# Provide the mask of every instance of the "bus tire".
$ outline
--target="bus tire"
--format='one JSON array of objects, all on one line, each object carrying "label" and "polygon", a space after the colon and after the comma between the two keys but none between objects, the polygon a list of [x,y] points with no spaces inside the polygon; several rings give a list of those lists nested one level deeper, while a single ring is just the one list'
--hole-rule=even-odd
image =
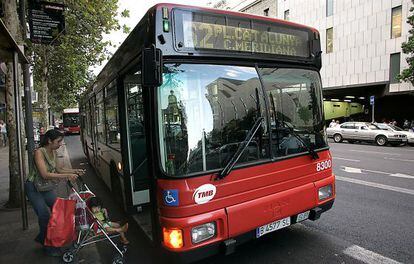
[{"label": "bus tire", "polygon": [[380,135],[376,137],[375,140],[376,144],[379,146],[385,146],[387,143],[387,138],[385,136],[381,135]]},{"label": "bus tire", "polygon": [[333,138],[334,140],[334,142],[338,143],[342,142],[343,139],[341,135],[339,134],[334,134]]},{"label": "bus tire", "polygon": [[120,177],[117,171],[116,167],[114,163],[111,163],[111,170],[110,168],[111,176],[111,191],[115,200],[115,202],[123,208],[124,208],[124,206],[122,190],[121,184]]}]

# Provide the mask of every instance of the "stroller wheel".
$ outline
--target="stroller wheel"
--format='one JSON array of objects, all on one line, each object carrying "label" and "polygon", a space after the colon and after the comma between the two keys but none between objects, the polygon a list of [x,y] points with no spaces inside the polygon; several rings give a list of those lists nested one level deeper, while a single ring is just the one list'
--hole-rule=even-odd
[{"label": "stroller wheel", "polygon": [[123,254],[125,254],[126,253],[128,249],[127,245],[123,245],[125,244],[121,245],[120,244],[120,249]]},{"label": "stroller wheel", "polygon": [[112,264],[123,264],[125,263],[122,257],[123,256],[118,255],[114,257],[112,261]]},{"label": "stroller wheel", "polygon": [[68,251],[66,252],[62,255],[62,259],[64,262],[65,263],[69,263],[73,262],[74,258],[74,255],[72,251]]}]

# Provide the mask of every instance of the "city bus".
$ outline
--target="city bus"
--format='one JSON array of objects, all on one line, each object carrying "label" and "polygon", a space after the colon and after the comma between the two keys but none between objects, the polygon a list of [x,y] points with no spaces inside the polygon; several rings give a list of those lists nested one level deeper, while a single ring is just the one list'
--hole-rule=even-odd
[{"label": "city bus", "polygon": [[169,254],[180,259],[193,260],[221,252],[229,255],[242,243],[263,237],[269,233],[308,219],[315,220],[332,207],[335,197],[335,177],[332,170],[332,159],[326,138],[320,73],[321,63],[320,35],[316,29],[282,20],[234,12],[172,4],[157,4],[149,10],[98,75],[96,80],[81,98],[81,135],[84,152],[100,178],[111,189],[111,195],[135,220],[149,240]]},{"label": "city bus", "polygon": [[63,121],[59,128],[64,131],[65,134],[79,134],[80,132],[80,125],[79,108],[65,108],[67,109],[63,109],[62,117],[62,121]]}]

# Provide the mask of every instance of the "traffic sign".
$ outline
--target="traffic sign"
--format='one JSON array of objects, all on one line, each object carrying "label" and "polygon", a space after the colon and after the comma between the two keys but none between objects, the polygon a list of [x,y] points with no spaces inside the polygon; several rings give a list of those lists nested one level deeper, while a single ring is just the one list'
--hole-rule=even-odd
[{"label": "traffic sign", "polygon": [[370,96],[370,105],[374,105],[375,103],[375,96]]}]

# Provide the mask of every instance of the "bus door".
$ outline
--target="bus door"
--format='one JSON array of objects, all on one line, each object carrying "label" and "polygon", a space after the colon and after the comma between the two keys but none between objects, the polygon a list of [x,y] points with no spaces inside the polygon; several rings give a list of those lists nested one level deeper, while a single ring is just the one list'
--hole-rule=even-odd
[{"label": "bus door", "polygon": [[130,184],[125,184],[130,186],[131,190],[131,199],[132,207],[137,213],[132,215],[135,220],[150,239],[154,240],[153,231],[153,220],[152,216],[154,204],[150,200],[150,194],[149,190],[150,182],[148,164],[148,154],[146,146],[147,136],[145,131],[143,89],[141,83],[141,73],[140,69],[135,68],[123,77],[123,89],[125,101],[125,114],[120,116],[126,116],[127,136],[127,151],[122,151],[124,159],[128,160],[129,167],[127,173],[130,178]]},{"label": "bus door", "polygon": [[132,199],[133,206],[137,206],[150,203],[149,192],[148,161],[146,147],[146,137],[144,121],[144,104],[141,81],[141,71],[136,69],[129,73],[124,78],[124,90],[126,94],[126,112],[128,132],[128,150],[129,170],[131,177]]}]

